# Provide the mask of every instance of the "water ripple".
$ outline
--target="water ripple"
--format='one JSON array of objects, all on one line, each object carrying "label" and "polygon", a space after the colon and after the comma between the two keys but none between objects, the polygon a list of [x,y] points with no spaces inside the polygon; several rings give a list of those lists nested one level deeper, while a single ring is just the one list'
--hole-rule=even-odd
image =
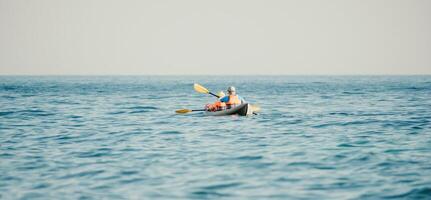
[{"label": "water ripple", "polygon": [[[376,76],[342,77],[320,76],[312,77],[290,76],[263,77],[259,76],[221,77],[108,77],[25,77],[0,76],[0,199],[286,199],[428,199],[431,195],[430,168],[431,156],[431,76],[397,77]],[[235,85],[241,95],[249,101],[263,107],[259,115],[248,117],[229,116],[223,117],[209,117],[199,112],[182,115],[176,115],[173,111],[181,108],[200,109],[205,104],[215,101],[214,97],[194,92],[192,88],[194,82],[200,83],[214,91],[223,90],[228,85]]]}]

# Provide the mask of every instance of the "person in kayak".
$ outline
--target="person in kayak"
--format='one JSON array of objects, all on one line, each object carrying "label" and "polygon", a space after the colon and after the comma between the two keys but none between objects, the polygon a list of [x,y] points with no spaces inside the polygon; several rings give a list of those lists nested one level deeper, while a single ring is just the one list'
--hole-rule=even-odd
[{"label": "person in kayak", "polygon": [[228,94],[228,95],[220,99],[220,102],[224,102],[226,104],[226,108],[229,109],[241,104],[245,103],[245,101],[243,98],[236,94],[236,90],[235,87],[231,86],[227,88]]},{"label": "person in kayak", "polygon": [[226,103],[220,101],[221,98],[225,97],[225,96],[224,92],[221,91],[216,95],[219,96],[218,102],[217,100],[214,104],[207,104],[205,107],[206,110],[209,111],[213,112],[222,110],[226,109]]}]

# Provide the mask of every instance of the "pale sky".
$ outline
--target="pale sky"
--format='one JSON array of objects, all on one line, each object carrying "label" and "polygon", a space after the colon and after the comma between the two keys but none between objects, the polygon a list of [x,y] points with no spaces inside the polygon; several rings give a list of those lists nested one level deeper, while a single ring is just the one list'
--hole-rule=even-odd
[{"label": "pale sky", "polygon": [[205,74],[222,75],[226,74],[243,75],[306,75],[431,74],[431,0],[259,0],[219,0],[215,1],[203,0],[135,0],[0,0],[0,75],[161,75],[184,74],[188,75]]}]

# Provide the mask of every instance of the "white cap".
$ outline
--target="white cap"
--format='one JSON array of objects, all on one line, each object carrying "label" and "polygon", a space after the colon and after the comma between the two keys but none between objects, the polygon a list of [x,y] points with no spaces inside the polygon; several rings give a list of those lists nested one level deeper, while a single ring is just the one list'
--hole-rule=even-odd
[{"label": "white cap", "polygon": [[236,91],[235,87],[231,86],[229,87],[228,87],[227,91],[230,92],[235,92]]}]

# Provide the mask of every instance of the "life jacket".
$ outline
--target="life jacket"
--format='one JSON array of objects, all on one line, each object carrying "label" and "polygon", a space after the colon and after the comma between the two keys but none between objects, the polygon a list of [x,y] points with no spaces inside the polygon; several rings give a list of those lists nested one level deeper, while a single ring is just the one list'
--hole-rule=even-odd
[{"label": "life jacket", "polygon": [[237,105],[240,105],[241,104],[241,100],[239,99],[237,95],[229,95],[229,100],[230,101],[226,102],[227,107],[233,107]]},{"label": "life jacket", "polygon": [[226,103],[218,101],[214,103],[214,107],[215,106],[218,108],[226,107]]},{"label": "life jacket", "polygon": [[207,110],[210,111],[218,111],[226,109],[226,103],[218,101],[213,104],[208,104],[206,107]]}]

